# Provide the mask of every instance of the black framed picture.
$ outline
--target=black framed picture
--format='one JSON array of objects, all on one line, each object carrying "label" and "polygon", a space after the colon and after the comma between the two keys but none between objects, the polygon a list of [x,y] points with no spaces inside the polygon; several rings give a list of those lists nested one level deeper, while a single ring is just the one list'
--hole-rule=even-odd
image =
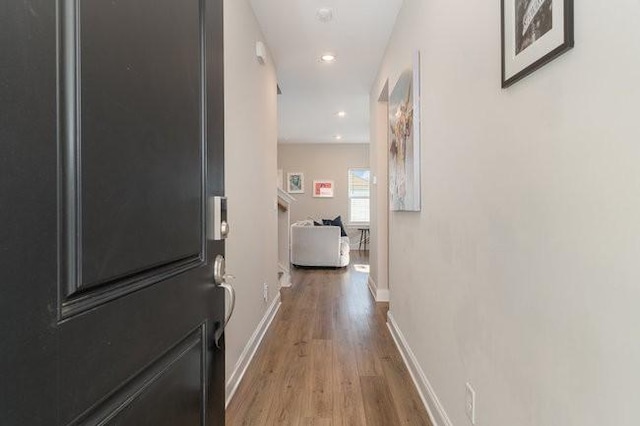
[{"label": "black framed picture", "polygon": [[573,0],[501,0],[502,20],[502,87],[506,88],[530,74],[572,48],[574,44],[574,23]]}]

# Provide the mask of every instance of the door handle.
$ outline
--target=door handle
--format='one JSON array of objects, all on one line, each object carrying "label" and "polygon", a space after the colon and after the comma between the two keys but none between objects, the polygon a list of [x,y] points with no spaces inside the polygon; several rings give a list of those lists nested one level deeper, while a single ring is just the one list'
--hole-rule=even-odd
[{"label": "door handle", "polygon": [[214,281],[217,286],[224,289],[229,295],[229,307],[226,313],[223,324],[217,328],[214,334],[215,347],[220,348],[219,342],[233,314],[235,307],[236,295],[234,287],[226,281],[236,278],[234,276],[226,273],[226,265],[224,257],[218,254],[214,262]]}]

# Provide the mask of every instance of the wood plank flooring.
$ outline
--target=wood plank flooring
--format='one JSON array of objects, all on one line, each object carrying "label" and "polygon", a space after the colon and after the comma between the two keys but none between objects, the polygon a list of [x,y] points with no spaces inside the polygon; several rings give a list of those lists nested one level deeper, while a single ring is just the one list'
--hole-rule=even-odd
[{"label": "wood plank flooring", "polygon": [[227,410],[226,425],[364,426],[431,425],[428,416],[386,325],[387,304],[375,304],[367,286],[367,274],[356,271],[353,264],[368,264],[367,258],[355,252],[351,265],[345,270],[319,270],[298,269],[293,272],[293,287],[282,290],[282,306]]}]

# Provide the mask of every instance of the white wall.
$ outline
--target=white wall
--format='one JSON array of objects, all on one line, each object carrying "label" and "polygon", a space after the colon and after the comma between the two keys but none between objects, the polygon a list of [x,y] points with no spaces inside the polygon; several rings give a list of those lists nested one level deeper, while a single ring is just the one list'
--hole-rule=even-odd
[{"label": "white wall", "polygon": [[[640,424],[640,394],[636,388],[640,374],[640,341],[637,330],[640,319],[640,83],[640,2],[636,0],[603,1],[583,0],[576,2],[576,48],[509,89],[500,89],[500,1],[405,0],[370,99],[375,103],[388,76],[392,87],[401,69],[410,64],[413,49],[421,49],[423,62],[422,75],[422,213],[390,213],[390,263],[391,311],[451,421],[456,426],[467,425],[464,408],[464,385],[469,380],[477,391],[478,426],[606,425],[633,426]],[[385,144],[374,132],[373,148],[382,154]]]},{"label": "white wall", "polygon": [[[275,68],[270,57],[265,66],[258,63],[255,54],[255,42],[264,39],[252,10],[246,0],[226,0],[224,4],[225,46],[225,176],[231,232],[226,245],[227,271],[237,277],[233,283],[237,292],[237,303],[235,313],[226,331],[226,376],[228,381],[234,370],[242,352],[278,291],[277,276],[277,222],[276,199],[277,151],[277,96]],[[268,283],[270,288],[269,302],[263,302],[263,282]]]}]

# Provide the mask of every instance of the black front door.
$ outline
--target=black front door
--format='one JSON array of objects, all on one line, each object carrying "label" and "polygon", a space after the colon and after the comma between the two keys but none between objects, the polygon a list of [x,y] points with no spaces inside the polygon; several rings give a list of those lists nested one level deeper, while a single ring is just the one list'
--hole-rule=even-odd
[{"label": "black front door", "polygon": [[0,8],[0,424],[25,426],[42,425],[224,425],[224,344],[213,339],[224,317],[224,293],[213,284],[213,257],[223,253],[224,242],[207,239],[208,198],[224,193],[223,171],[222,0],[2,0]]}]

